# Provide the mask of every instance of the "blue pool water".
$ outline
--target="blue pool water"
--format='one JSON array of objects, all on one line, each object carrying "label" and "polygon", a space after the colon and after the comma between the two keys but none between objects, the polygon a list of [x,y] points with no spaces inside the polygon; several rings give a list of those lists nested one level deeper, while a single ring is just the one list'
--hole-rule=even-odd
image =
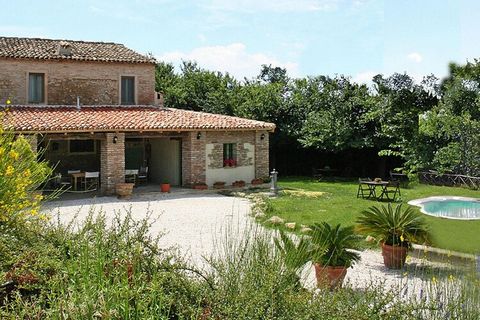
[{"label": "blue pool water", "polygon": [[470,200],[462,200],[447,199],[443,200],[432,200],[422,203],[423,211],[427,214],[440,217],[445,217],[457,219],[480,219],[480,201]]}]

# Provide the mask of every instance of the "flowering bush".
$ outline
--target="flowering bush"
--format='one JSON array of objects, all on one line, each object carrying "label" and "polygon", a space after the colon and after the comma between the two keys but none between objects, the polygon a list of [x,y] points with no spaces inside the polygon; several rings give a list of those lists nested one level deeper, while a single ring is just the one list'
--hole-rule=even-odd
[{"label": "flowering bush", "polygon": [[224,167],[228,166],[229,167],[235,167],[236,165],[236,160],[234,159],[225,159],[224,162]]},{"label": "flowering bush", "polygon": [[51,170],[46,163],[37,161],[37,156],[32,150],[29,142],[22,136],[17,136],[12,132],[4,129],[0,126],[0,224],[8,224],[24,220],[29,217],[38,217],[38,208],[43,196],[35,192],[38,187],[47,179],[51,172]]}]

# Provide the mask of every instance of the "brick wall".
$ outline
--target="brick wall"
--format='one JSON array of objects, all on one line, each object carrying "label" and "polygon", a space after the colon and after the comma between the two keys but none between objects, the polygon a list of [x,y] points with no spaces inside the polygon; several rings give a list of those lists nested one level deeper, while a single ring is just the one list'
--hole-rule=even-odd
[{"label": "brick wall", "polygon": [[[260,131],[255,133],[255,174],[256,178],[269,177],[269,133],[266,131]],[[261,138],[263,134],[263,139]]]},{"label": "brick wall", "polygon": [[[105,140],[101,140],[100,161],[101,191],[103,194],[115,194],[115,184],[125,182],[125,133],[105,133]],[[117,142],[113,144],[113,138],[117,135]]]},{"label": "brick wall", "polygon": [[246,166],[250,166],[254,164],[254,159],[248,155],[248,151],[245,144],[249,144],[254,145],[255,141],[255,132],[208,132],[206,142],[208,144],[213,144],[213,148],[207,156],[209,160],[209,168],[213,169],[215,168],[223,168],[223,144],[228,143],[234,143],[236,146],[236,167]]},{"label": "brick wall", "polygon": [[206,178],[205,174],[206,160],[205,150],[206,132],[200,132],[201,136],[197,139],[198,132],[184,132],[182,139],[182,185],[186,186],[195,183],[205,183]]},{"label": "brick wall", "polygon": [[54,61],[18,59],[0,59],[0,103],[4,103],[7,98],[11,99],[13,104],[28,104],[27,97],[27,86],[28,72],[45,73],[46,91],[45,90],[46,103],[51,105],[60,104],[76,104],[76,97],[79,96],[83,105],[119,104],[120,76],[135,76],[137,104],[154,104],[155,75],[154,64],[112,63],[73,61]]}]

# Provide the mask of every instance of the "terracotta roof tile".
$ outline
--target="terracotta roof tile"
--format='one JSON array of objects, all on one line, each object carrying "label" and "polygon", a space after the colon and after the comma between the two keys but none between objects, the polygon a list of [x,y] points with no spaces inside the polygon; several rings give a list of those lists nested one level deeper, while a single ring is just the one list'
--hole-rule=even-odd
[{"label": "terracotta roof tile", "polygon": [[[59,40],[32,38],[0,37],[0,57],[9,58],[19,58],[48,60],[52,59],[93,61],[110,62],[149,63],[155,63],[155,59],[137,53],[121,44],[113,43],[64,40]],[[64,51],[58,50],[62,46],[68,48]]]},{"label": "terracotta roof tile", "polygon": [[229,116],[169,108],[143,105],[129,106],[83,106],[79,109],[74,106],[27,106],[21,105],[7,106],[3,105],[1,110],[9,109],[4,118],[4,124],[18,132],[43,132],[96,131],[150,131],[221,130],[275,130],[275,125],[271,123]]}]

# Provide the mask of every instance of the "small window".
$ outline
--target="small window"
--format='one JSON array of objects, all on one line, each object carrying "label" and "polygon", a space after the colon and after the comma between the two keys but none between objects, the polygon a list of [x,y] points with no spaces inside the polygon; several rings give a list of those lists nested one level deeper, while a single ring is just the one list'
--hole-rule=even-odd
[{"label": "small window", "polygon": [[95,153],[95,140],[90,139],[88,140],[70,140],[69,143],[69,152],[72,153]]},{"label": "small window", "polygon": [[237,163],[236,162],[236,144],[234,143],[225,143],[227,144],[223,144],[223,167],[235,167]]},{"label": "small window", "polygon": [[44,87],[45,83],[44,78],[44,74],[42,73],[29,73],[28,90],[28,102],[31,103],[43,103],[45,102],[44,95]]},{"label": "small window", "polygon": [[121,104],[126,105],[131,105],[135,104],[135,78],[133,77],[121,77]]}]

